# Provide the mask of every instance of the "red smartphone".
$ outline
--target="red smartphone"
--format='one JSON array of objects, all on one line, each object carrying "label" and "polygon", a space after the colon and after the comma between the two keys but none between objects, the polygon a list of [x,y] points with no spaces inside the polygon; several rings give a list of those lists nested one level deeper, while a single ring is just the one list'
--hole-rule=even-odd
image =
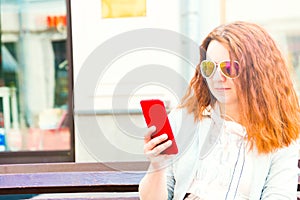
[{"label": "red smartphone", "polygon": [[159,136],[165,133],[168,135],[168,139],[172,140],[172,145],[161,153],[164,154],[176,154],[178,153],[178,149],[172,130],[169,122],[167,113],[163,101],[162,101],[158,99],[151,99],[147,100],[141,100],[140,103],[147,126],[150,127],[154,125],[156,127],[156,131],[153,133],[152,138]]}]

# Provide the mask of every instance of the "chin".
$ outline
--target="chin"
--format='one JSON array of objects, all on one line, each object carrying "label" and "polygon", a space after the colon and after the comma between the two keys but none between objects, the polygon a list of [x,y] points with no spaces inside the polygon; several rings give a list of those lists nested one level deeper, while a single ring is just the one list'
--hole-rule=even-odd
[{"label": "chin", "polygon": [[227,104],[228,103],[228,99],[227,99],[223,96],[221,97],[216,97],[218,103],[223,104]]},{"label": "chin", "polygon": [[227,105],[231,105],[236,103],[237,101],[235,99],[225,98],[224,96],[222,97],[216,98],[218,103],[223,104],[226,106]]}]

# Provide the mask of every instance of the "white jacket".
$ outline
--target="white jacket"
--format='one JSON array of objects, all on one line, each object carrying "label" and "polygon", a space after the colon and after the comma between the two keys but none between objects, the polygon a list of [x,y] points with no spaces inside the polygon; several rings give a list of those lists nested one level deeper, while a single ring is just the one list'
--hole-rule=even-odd
[{"label": "white jacket", "polygon": [[[195,175],[198,165],[201,165],[201,161],[199,158],[201,147],[203,146],[207,133],[212,122],[212,118],[206,118],[199,122],[195,123],[194,118],[192,114],[187,114],[185,110],[181,109],[176,109],[169,114],[169,118],[173,131],[175,135],[179,150],[179,154],[174,159],[172,163],[168,168],[167,176],[167,180],[169,199],[182,200],[187,192]],[[252,178],[251,183],[249,200],[256,200],[260,199],[267,200],[296,200],[298,177],[298,147],[295,143],[287,147],[277,150],[276,152],[262,155],[257,154],[256,150],[249,151],[245,153],[245,158],[250,157],[256,163],[251,163],[253,166]]]}]

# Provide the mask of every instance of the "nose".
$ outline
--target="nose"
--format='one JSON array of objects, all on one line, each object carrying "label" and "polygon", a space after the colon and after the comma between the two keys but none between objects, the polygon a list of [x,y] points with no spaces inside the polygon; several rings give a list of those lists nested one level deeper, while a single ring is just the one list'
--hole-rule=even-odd
[{"label": "nose", "polygon": [[213,80],[216,81],[226,81],[226,77],[222,74],[221,69],[218,67],[217,67],[215,72],[213,76]]}]

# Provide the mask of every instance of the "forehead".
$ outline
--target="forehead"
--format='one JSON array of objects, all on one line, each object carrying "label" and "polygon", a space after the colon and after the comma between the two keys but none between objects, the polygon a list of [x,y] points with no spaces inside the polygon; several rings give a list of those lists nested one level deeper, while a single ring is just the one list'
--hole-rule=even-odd
[{"label": "forehead", "polygon": [[206,58],[207,60],[211,60],[217,62],[219,62],[225,60],[230,60],[230,58],[229,51],[219,42],[215,40],[213,40],[209,43],[206,54]]}]

